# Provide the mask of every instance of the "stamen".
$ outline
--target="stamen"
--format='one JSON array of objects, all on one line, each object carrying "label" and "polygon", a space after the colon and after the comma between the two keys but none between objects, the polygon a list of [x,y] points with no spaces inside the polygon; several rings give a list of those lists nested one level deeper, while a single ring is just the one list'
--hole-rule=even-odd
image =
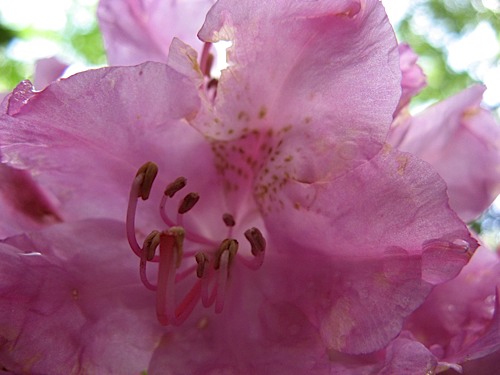
[{"label": "stamen", "polygon": [[170,234],[174,236],[175,240],[175,242],[174,247],[177,253],[176,262],[176,268],[179,268],[182,260],[183,258],[183,244],[185,236],[185,232],[183,228],[181,227],[171,227],[168,231]]},{"label": "stamen", "polygon": [[257,256],[264,252],[266,247],[266,243],[265,239],[259,229],[258,229],[254,227],[252,228],[247,230],[244,234],[246,239],[250,242],[251,246],[251,253],[255,256]]},{"label": "stamen", "polygon": [[234,218],[231,214],[227,213],[224,213],[222,219],[223,217],[223,221],[227,227],[234,227],[236,223]]},{"label": "stamen", "polygon": [[216,297],[217,289],[217,282],[209,293],[209,288],[214,278],[215,271],[213,267],[209,267],[209,264],[206,263],[209,261],[207,256],[203,253],[198,253],[201,254],[197,256],[196,259],[198,263],[197,273],[197,277],[201,279],[201,298],[203,306],[206,308],[210,307],[214,302]]},{"label": "stamen", "polygon": [[142,182],[139,187],[138,196],[144,200],[148,200],[149,196],[153,182],[156,177],[158,172],[158,168],[156,164],[151,162],[147,162],[137,171],[136,177],[142,175],[144,176]]},{"label": "stamen", "polygon": [[200,197],[197,193],[192,192],[187,195],[184,198],[181,202],[178,209],[178,213],[180,214],[184,214],[193,208],[198,201]]},{"label": "stamen", "polygon": [[225,239],[221,244],[218,249],[215,255],[214,264],[214,269],[217,270],[220,268],[221,260],[222,255],[226,252],[228,252],[229,256],[228,261],[231,262],[234,258],[237,252],[238,248],[238,242],[234,239]]},{"label": "stamen", "polygon": [[175,195],[175,193],[182,189],[186,186],[187,181],[186,178],[181,176],[167,186],[164,192],[165,195],[171,198]]},{"label": "stamen", "polygon": [[160,232],[156,230],[153,230],[146,238],[144,242],[141,254],[145,251],[147,261],[152,261],[154,258],[156,249],[159,245],[160,241]]},{"label": "stamen", "polygon": [[137,241],[135,234],[135,219],[137,207],[137,200],[140,196],[144,200],[148,200],[152,185],[158,171],[157,165],[151,162],[148,162],[141,166],[138,170],[132,184],[129,196],[129,201],[127,210],[126,225],[127,239],[132,249],[137,256],[140,257],[142,251]]},{"label": "stamen", "polygon": [[197,267],[196,271],[197,277],[201,279],[204,275],[206,271],[207,266],[209,262],[208,258],[206,254],[202,252],[200,252],[195,255],[195,259],[197,263]]},{"label": "stamen", "polygon": [[178,256],[180,252],[177,246],[178,242],[176,238],[176,231],[172,232],[169,230],[160,234],[160,261],[158,271],[157,309],[157,318],[162,325],[173,324],[174,316],[174,312],[175,296],[174,292],[175,280],[175,270],[179,261]]},{"label": "stamen", "polygon": [[204,43],[204,44],[201,55],[200,64],[200,68],[204,76],[209,77],[210,75],[210,71],[214,60],[214,56],[209,52],[212,44],[210,43]]},{"label": "stamen", "polygon": [[141,280],[146,287],[151,290],[156,291],[158,287],[150,283],[147,277],[146,269],[147,261],[151,261],[154,257],[155,251],[159,244],[160,240],[160,233],[154,229],[145,239],[141,252],[140,259],[140,276]]},{"label": "stamen", "polygon": [[[222,252],[220,256],[218,261],[220,269],[217,275],[216,295],[215,304],[215,313],[221,313],[223,309],[225,300],[226,290],[230,264],[232,261],[232,257],[234,257],[234,254],[232,254],[232,249],[228,248],[228,249]],[[237,248],[237,242],[236,244],[236,250]]]},{"label": "stamen", "polygon": [[255,270],[259,269],[262,266],[264,259],[266,245],[266,241],[260,230],[254,227],[245,231],[244,235],[249,242],[251,246],[251,252],[254,258],[250,260],[243,257],[238,257],[238,260],[250,269]]},{"label": "stamen", "polygon": [[182,259],[182,248],[184,237],[184,229],[176,227],[160,234],[160,259],[158,280],[157,301],[157,318],[162,325],[169,325],[167,324],[179,325],[183,323],[190,315],[199,300],[201,291],[201,283],[198,279],[191,289],[178,306],[175,309],[175,284],[176,280],[175,271],[179,266]]},{"label": "stamen", "polygon": [[[183,323],[191,313],[201,298],[204,307],[211,307],[215,302],[215,313],[221,313],[224,306],[231,264],[236,258],[251,269],[257,269],[262,265],[267,242],[258,228],[252,228],[243,233],[251,246],[252,260],[237,255],[239,244],[231,235],[236,223],[234,217],[228,213],[222,214],[222,219],[228,230],[227,238],[219,244],[192,231],[185,231],[183,227],[183,215],[191,210],[197,203],[200,198],[197,193],[191,192],[180,201],[177,212],[177,220],[173,221],[168,217],[165,209],[168,198],[173,198],[175,194],[186,186],[186,178],[180,177],[168,185],[161,200],[160,209],[161,216],[169,228],[162,232],[154,230],[144,240],[141,248],[138,244],[135,233],[135,220],[138,198],[149,199],[153,183],[159,170],[156,164],[149,162],[140,167],[131,186],[126,222],[127,238],[133,251],[140,259],[140,279],[147,288],[156,292],[156,309],[159,322],[163,325],[178,325]],[[176,285],[190,277],[195,271],[197,276],[191,288],[177,305],[175,293]],[[146,267],[148,262],[159,262],[157,285],[150,283],[147,276]],[[201,252],[189,251],[184,255],[184,240],[209,246],[208,250]],[[182,259],[194,256],[195,262],[181,268]],[[447,243],[448,247],[468,250],[463,243]],[[157,247],[161,250],[156,254]]]}]

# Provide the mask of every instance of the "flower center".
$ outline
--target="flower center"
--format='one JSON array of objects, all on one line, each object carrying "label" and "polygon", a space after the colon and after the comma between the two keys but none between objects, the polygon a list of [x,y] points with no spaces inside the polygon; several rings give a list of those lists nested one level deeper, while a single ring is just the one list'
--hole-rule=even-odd
[{"label": "flower center", "polygon": [[[159,206],[160,215],[167,228],[162,231],[154,230],[148,235],[140,246],[136,238],[135,221],[138,197],[147,200],[158,171],[157,165],[149,161],[139,169],[133,181],[130,192],[126,223],[128,241],[133,251],[140,259],[139,271],[141,280],[148,289],[156,292],[156,311],[159,322],[163,325],[180,325],[188,318],[200,300],[205,309],[213,305],[216,313],[222,312],[230,279],[230,272],[235,260],[253,270],[259,269],[263,263],[266,244],[265,239],[258,228],[250,228],[243,233],[250,245],[251,257],[239,254],[239,242],[232,237],[236,221],[230,213],[223,213],[221,222],[227,229],[227,237],[220,242],[215,241],[197,233],[185,229],[184,217],[196,204],[201,197],[196,193],[190,192],[178,203],[177,216],[175,220],[169,217],[166,210],[167,203],[181,190],[186,187],[187,182],[184,177],[179,177],[166,187]],[[150,283],[146,270],[148,263],[158,263],[157,284]],[[192,278],[192,285],[179,301],[176,296],[180,283]],[[187,241],[191,244],[208,249],[203,251],[185,251],[184,246]]]}]

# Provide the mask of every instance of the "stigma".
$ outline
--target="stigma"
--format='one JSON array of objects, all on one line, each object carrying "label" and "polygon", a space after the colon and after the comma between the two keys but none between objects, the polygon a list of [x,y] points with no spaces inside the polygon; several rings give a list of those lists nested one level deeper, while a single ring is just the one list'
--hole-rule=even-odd
[{"label": "stigma", "polygon": [[[166,187],[159,204],[159,215],[166,227],[152,230],[140,245],[136,237],[135,222],[138,200],[148,200],[158,169],[157,165],[149,161],[139,169],[132,183],[129,199],[126,222],[127,239],[132,250],[139,259],[139,277],[146,288],[156,293],[156,314],[160,324],[177,326],[185,322],[199,303],[206,309],[213,308],[216,313],[222,313],[231,282],[231,272],[237,262],[254,271],[262,267],[267,242],[260,230],[254,227],[248,229],[242,233],[248,243],[240,250],[240,244],[232,235],[238,228],[236,220],[231,213],[221,212],[221,225],[226,231],[226,236],[217,240],[189,230],[184,223],[184,216],[191,214],[193,209],[201,198],[197,192],[190,192],[182,198],[178,198],[176,194],[188,186],[186,178],[180,176]],[[155,284],[149,280],[147,269],[151,263],[157,265],[157,275]],[[173,199],[177,200],[177,213],[175,219],[169,216],[166,209]]]}]

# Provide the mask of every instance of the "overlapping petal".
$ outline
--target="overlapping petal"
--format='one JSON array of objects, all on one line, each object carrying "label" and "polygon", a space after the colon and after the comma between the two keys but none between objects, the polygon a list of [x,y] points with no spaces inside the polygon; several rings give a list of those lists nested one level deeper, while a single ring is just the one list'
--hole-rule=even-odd
[{"label": "overlapping petal", "polygon": [[498,167],[500,160],[500,129],[493,116],[490,112],[480,107],[481,98],[485,87],[476,85],[428,109],[419,115],[409,118],[401,124],[393,128],[389,137],[389,142],[401,150],[413,153],[433,165],[447,183],[451,206],[460,216],[464,220],[469,221],[475,218],[490,204],[500,191],[500,174]]},{"label": "overlapping petal", "polygon": [[123,223],[106,220],[91,220],[69,224],[65,223],[48,228],[41,232],[14,237],[1,244],[0,258],[1,275],[0,291],[2,302],[0,309],[0,364],[17,374],[124,373],[138,373],[146,369],[156,342],[160,335],[154,315],[149,308],[152,299],[135,280],[137,272],[126,248]]},{"label": "overlapping petal", "polygon": [[[281,200],[273,201],[273,195],[265,196],[263,205],[270,208],[264,217],[271,239],[276,241],[276,251],[286,252],[297,266],[290,274],[301,275],[290,289],[300,307],[320,327],[328,345],[337,350],[354,353],[364,353],[380,349],[399,333],[404,319],[423,301],[433,285],[441,283],[455,277],[466,263],[477,245],[462,222],[448,206],[445,184],[427,164],[408,154],[387,150],[375,158],[334,180],[321,180],[311,183],[294,180],[287,182],[276,195]],[[311,288],[299,287],[307,279]],[[323,309],[314,301],[325,301]]]},{"label": "overlapping petal", "polygon": [[[54,195],[62,219],[73,221],[23,236],[12,237],[1,244],[4,263],[0,291],[14,308],[0,310],[0,364],[19,373],[128,372],[148,369],[148,374],[253,374],[410,373],[434,368],[437,357],[421,344],[400,334],[404,320],[423,302],[430,290],[456,276],[478,246],[463,223],[448,206],[445,183],[425,161],[383,145],[400,95],[400,59],[393,33],[379,1],[277,1],[266,6],[252,1],[220,0],[211,10],[199,35],[206,41],[231,40],[230,65],[222,74],[214,99],[206,97],[194,50],[176,39],[172,45],[167,65],[156,63],[86,72],[52,84],[39,94],[27,82],[19,87],[5,104],[0,144],[6,166],[26,169],[46,193]],[[140,205],[138,238],[153,228],[161,230],[171,225],[155,219],[164,186],[178,176],[187,176],[189,189],[200,193],[200,202],[178,225],[210,239],[209,244],[187,238],[185,251],[216,252],[211,243],[226,237],[242,238],[239,226],[258,223],[268,243],[265,262],[258,271],[247,269],[235,260],[230,269],[226,299],[220,316],[199,304],[181,327],[162,328],[154,321],[153,294],[140,286],[135,256],[127,247],[124,225],[104,219],[73,222],[87,217],[124,219],[130,185],[138,167],[149,159],[160,165],[160,176],[148,201]],[[131,55],[163,60],[166,34],[151,38],[161,18],[158,1],[101,2],[101,18],[110,17],[107,34],[120,41],[110,55],[125,62]],[[239,224],[228,229],[220,219],[228,211]],[[189,291],[189,282],[180,278],[177,292]],[[64,344],[64,349],[54,353],[46,342]],[[121,8],[124,20],[113,21]],[[183,262],[179,273],[193,268]],[[178,215],[171,201],[168,212]],[[129,333],[138,341],[131,342],[124,336]]]},{"label": "overlapping petal", "polygon": [[[199,103],[196,92],[186,78],[163,64],[148,63],[137,67],[125,68],[107,68],[81,73],[51,85],[44,91],[16,100],[16,91],[12,94],[9,106],[9,115],[2,116],[2,137],[1,144],[4,162],[17,168],[28,169],[35,180],[57,199],[63,219],[72,219],[92,217],[110,217],[122,220],[126,212],[128,192],[132,180],[139,165],[149,160],[156,160],[164,173],[162,187],[180,175],[196,176],[210,164],[211,148],[199,134],[181,119],[192,116],[197,110]],[[179,163],[194,153],[199,157],[200,163],[191,164],[192,173],[186,169],[186,163]]]},{"label": "overlapping petal", "polygon": [[420,66],[416,64],[418,57],[408,44],[399,44],[400,62],[400,66],[402,74],[402,83],[401,81],[402,91],[400,101],[396,110],[396,113],[409,104],[410,100],[423,88],[426,86],[426,78]]},{"label": "overlapping petal", "polygon": [[500,350],[500,320],[498,296],[496,291],[499,286],[500,274],[500,262],[498,254],[484,247],[480,247],[458,277],[435,288],[420,308],[411,315],[405,324],[405,329],[409,330],[442,361],[453,364],[461,365],[470,361],[482,359]]},{"label": "overlapping petal", "polygon": [[98,16],[101,30],[103,34],[109,65],[133,65],[148,61],[166,62],[170,44],[173,38],[177,37],[201,51],[201,43],[196,35],[202,24],[207,11],[215,0],[127,0],[123,1],[107,0],[100,0],[98,10]]},{"label": "overlapping petal", "polygon": [[[205,133],[218,139],[233,139],[252,130],[272,129],[276,132],[285,129],[298,132],[304,140],[314,133],[356,143],[373,155],[383,142],[394,110],[400,95],[400,79],[399,58],[395,36],[379,1],[320,1],[316,2],[288,1],[271,2],[264,8],[258,2],[240,1],[236,6],[233,1],[223,0],[218,2],[210,11],[199,35],[205,41],[231,40],[232,44],[228,51],[229,67],[222,71],[213,108],[195,123]],[[329,147],[334,154],[339,146],[333,143]]]},{"label": "overlapping petal", "polygon": [[33,230],[38,229],[46,225],[62,220],[54,206],[54,202],[51,202],[47,193],[42,191],[40,187],[35,183],[28,172],[16,169],[8,166],[4,164],[0,164],[0,207],[2,214],[2,219],[0,222],[0,238],[2,238],[28,230]]},{"label": "overlapping petal", "polygon": [[34,85],[37,90],[42,90],[52,82],[58,79],[62,76],[68,65],[62,62],[55,57],[54,57],[37,60],[35,67],[34,80]]}]

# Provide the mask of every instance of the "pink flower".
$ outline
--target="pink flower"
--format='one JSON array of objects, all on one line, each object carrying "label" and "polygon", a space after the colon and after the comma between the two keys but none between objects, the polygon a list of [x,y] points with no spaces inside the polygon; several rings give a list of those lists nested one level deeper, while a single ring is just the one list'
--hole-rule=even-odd
[{"label": "pink flower", "polygon": [[268,3],[265,9],[249,1],[219,1],[209,12],[199,36],[208,44],[222,38],[231,39],[230,64],[215,86],[207,75],[206,48],[198,65],[195,51],[177,39],[171,45],[167,64],[153,63],[88,71],[54,83],[41,92],[31,93],[22,85],[14,92],[0,121],[2,161],[9,166],[27,170],[40,189],[56,199],[54,211],[63,223],[8,238],[1,243],[0,293],[5,304],[0,309],[0,364],[14,373],[136,373],[147,369],[148,374],[272,374],[388,373],[398,370],[402,374],[428,368],[436,359],[420,344],[399,335],[406,317],[419,307],[433,287],[456,276],[478,246],[463,223],[448,206],[445,182],[423,161],[384,144],[400,94],[399,56],[396,41],[380,2],[365,1]]},{"label": "pink flower", "polygon": [[441,361],[440,367],[444,369],[448,367],[459,369],[462,364],[466,374],[470,372],[475,374],[490,373],[492,368],[498,364],[498,357],[500,349],[500,311],[498,297],[500,285],[500,261],[498,254],[481,246],[473,256],[471,261],[462,271],[458,277],[435,288],[420,308],[412,314],[406,322],[405,327]]},{"label": "pink flower", "polygon": [[492,114],[480,106],[484,86],[475,85],[413,117],[406,114],[400,115],[390,132],[388,141],[394,146],[403,151],[409,152],[432,164],[447,183],[451,206],[460,216],[464,220],[469,221],[474,219],[489,206],[500,191],[500,172],[498,168],[500,161],[500,129]]}]

